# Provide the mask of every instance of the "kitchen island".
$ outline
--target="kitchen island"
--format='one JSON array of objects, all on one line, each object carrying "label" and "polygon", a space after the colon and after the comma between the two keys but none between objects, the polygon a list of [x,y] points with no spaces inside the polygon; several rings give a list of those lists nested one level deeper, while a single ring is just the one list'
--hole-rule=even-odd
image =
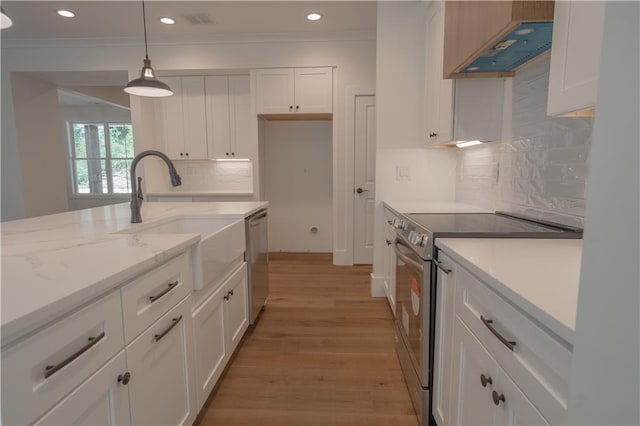
[{"label": "kitchen island", "polygon": [[[244,217],[267,206],[267,202],[221,202],[217,203],[145,203],[142,207],[142,223],[131,225],[129,203],[2,223],[2,424],[72,424],[89,422],[93,424],[191,424],[236,349],[249,324],[247,270],[244,254],[245,248]],[[204,288],[195,286],[199,262],[202,266],[218,270]],[[205,238],[218,240],[217,251],[207,258],[202,255]],[[210,224],[213,228],[183,225]]]}]

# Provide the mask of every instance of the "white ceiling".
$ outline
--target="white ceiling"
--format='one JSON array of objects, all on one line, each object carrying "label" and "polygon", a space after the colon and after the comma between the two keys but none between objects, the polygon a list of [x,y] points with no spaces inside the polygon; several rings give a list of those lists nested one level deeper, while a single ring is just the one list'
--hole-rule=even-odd
[{"label": "white ceiling", "polygon": [[[155,39],[170,40],[184,38],[273,34],[278,35],[295,35],[344,33],[353,32],[374,32],[376,27],[376,1],[245,1],[145,1],[149,43]],[[21,0],[17,1],[2,1],[3,10],[14,20],[14,26],[1,32],[2,39],[119,38],[143,38],[141,1],[37,1]],[[212,20],[211,24],[193,24],[186,17],[195,14],[202,14]],[[60,9],[68,9],[76,13],[76,17],[71,19],[59,17],[55,12]],[[306,13],[316,11],[323,15],[323,20],[313,22],[306,20]],[[166,25],[159,22],[159,17],[170,16],[176,20],[176,25]]]}]

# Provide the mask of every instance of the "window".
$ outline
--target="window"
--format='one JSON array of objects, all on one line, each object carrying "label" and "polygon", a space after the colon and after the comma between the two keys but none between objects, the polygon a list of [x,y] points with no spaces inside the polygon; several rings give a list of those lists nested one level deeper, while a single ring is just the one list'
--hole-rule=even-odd
[{"label": "window", "polygon": [[74,194],[122,194],[131,193],[129,169],[134,156],[132,126],[126,123],[82,123],[74,122],[69,124],[69,143],[71,166],[72,189]]}]

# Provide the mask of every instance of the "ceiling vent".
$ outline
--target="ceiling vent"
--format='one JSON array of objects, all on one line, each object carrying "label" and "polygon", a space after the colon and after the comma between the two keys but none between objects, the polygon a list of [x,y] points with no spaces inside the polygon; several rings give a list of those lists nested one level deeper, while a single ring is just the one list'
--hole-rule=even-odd
[{"label": "ceiling vent", "polygon": [[182,16],[187,19],[192,25],[208,25],[213,24],[215,23],[211,16],[206,13],[196,13],[192,14],[186,14]]}]

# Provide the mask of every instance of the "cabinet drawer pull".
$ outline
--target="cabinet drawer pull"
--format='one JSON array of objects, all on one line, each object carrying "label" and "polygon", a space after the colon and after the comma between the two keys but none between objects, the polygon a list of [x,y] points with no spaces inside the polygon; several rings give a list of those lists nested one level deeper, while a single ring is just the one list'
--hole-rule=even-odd
[{"label": "cabinet drawer pull", "polygon": [[172,323],[166,330],[159,334],[154,335],[155,342],[159,341],[168,333],[181,321],[182,317],[182,315],[181,315],[177,318],[173,318]]},{"label": "cabinet drawer pull", "polygon": [[438,268],[442,270],[445,274],[448,274],[452,272],[452,270],[448,268],[445,267],[443,263],[437,260],[434,260],[435,263]]},{"label": "cabinet drawer pull", "polygon": [[488,377],[483,374],[481,374],[480,378],[482,386],[486,388],[487,384],[492,384],[492,378],[490,377]]},{"label": "cabinet drawer pull", "polygon": [[122,385],[126,385],[129,383],[131,376],[130,372],[125,372],[124,374],[120,375],[119,375],[117,380],[118,382],[124,384]]},{"label": "cabinet drawer pull", "polygon": [[81,355],[86,352],[106,336],[104,331],[97,336],[88,338],[89,342],[83,347],[56,365],[49,365],[45,367],[44,377],[48,378],[64,367],[72,362]]},{"label": "cabinet drawer pull", "polygon": [[481,320],[485,325],[505,346],[512,351],[514,350],[514,346],[516,345],[516,341],[510,341],[508,340],[504,337],[492,326],[493,322],[493,320],[489,320],[485,318],[485,317],[481,315]]},{"label": "cabinet drawer pull", "polygon": [[154,296],[149,296],[150,303],[153,303],[165,295],[177,286],[178,282],[179,281],[176,281],[172,283],[169,283],[167,288],[160,293]]},{"label": "cabinet drawer pull", "polygon": [[504,394],[498,394],[495,390],[493,391],[492,392],[492,398],[495,405],[498,406],[500,403],[500,401],[505,402],[505,398]]}]

